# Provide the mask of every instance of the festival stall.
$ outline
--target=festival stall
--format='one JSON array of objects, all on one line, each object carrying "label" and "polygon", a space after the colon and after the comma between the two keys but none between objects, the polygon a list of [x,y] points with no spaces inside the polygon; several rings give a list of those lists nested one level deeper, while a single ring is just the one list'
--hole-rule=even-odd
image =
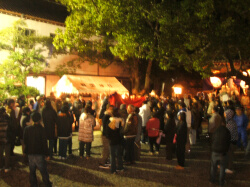
[{"label": "festival stall", "polygon": [[118,108],[119,108],[121,104],[125,104],[127,106],[130,104],[134,105],[136,107],[141,107],[143,103],[146,99],[145,97],[139,97],[141,96],[137,97],[133,96],[129,97],[122,97],[125,95],[121,95],[117,93],[113,93],[115,94],[110,95],[109,99],[109,103],[112,105],[113,105]]},{"label": "festival stall", "polygon": [[102,94],[104,93],[110,95],[116,92],[120,94],[129,94],[129,91],[114,77],[107,77],[93,76],[63,75],[61,78],[52,89],[52,90],[58,98],[61,94],[77,94],[75,95],[82,94]]}]

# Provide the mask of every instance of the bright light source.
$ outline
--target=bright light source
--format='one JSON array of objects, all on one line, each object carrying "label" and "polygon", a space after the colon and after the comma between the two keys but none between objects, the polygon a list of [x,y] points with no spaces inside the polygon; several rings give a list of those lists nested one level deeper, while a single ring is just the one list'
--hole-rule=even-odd
[{"label": "bright light source", "polygon": [[240,86],[243,88],[248,88],[250,86],[246,85],[246,82],[242,80],[241,79]]},{"label": "bright light source", "polygon": [[175,95],[176,94],[181,94],[182,92],[182,88],[180,87],[173,87]]},{"label": "bright light source", "polygon": [[153,97],[157,95],[156,94],[154,90],[153,89],[149,95]]},{"label": "bright light source", "polygon": [[212,73],[215,74],[219,74],[221,72],[218,70],[212,70]]},{"label": "bright light source", "polygon": [[250,77],[250,69],[248,69],[247,72]]},{"label": "bright light source", "polygon": [[221,86],[222,84],[221,80],[217,77],[210,77],[210,82],[212,83],[213,87],[217,88]]},{"label": "bright light source", "polygon": [[67,78],[66,76],[63,76],[53,88],[52,86],[52,91],[55,92],[56,92],[56,97],[61,97],[59,96],[63,93],[72,94],[79,94],[79,92]]},{"label": "bright light source", "polygon": [[126,95],[125,97],[125,94],[122,94],[122,99],[125,99]]},{"label": "bright light source", "polygon": [[244,71],[242,72],[244,76],[247,76],[247,72]]},{"label": "bright light source", "polygon": [[45,94],[45,78],[41,76],[38,77],[28,76],[26,80],[27,80],[26,82],[27,86],[33,87],[37,89],[38,91],[39,89],[40,94]]}]

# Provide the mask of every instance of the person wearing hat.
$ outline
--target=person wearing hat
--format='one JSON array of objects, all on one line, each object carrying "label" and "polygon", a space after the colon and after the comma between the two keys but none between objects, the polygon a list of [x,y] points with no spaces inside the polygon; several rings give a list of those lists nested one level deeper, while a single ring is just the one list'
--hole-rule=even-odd
[{"label": "person wearing hat", "polygon": [[246,149],[248,141],[247,143],[247,132],[248,120],[247,116],[243,113],[243,109],[242,106],[238,105],[234,108],[236,108],[236,116],[235,114],[234,119],[237,125],[238,133],[238,140],[237,144],[240,148],[242,144],[245,150]]},{"label": "person wearing hat", "polygon": [[49,175],[47,171],[47,164],[45,158],[49,154],[48,149],[47,141],[46,137],[46,133],[44,128],[41,124],[41,114],[37,112],[32,112],[31,117],[34,123],[33,125],[25,127],[24,132],[24,142],[25,146],[24,153],[28,155],[30,174],[30,185],[33,186],[37,186],[36,167],[40,171],[44,185],[49,187],[53,185],[52,184],[49,179]]}]

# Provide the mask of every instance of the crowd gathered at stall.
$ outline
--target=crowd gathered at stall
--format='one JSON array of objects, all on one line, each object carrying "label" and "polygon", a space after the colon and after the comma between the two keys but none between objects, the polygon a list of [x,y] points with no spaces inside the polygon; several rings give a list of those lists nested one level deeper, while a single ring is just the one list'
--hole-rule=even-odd
[{"label": "crowd gathered at stall", "polygon": [[140,156],[140,144],[148,144],[148,155],[158,155],[160,150],[160,146],[164,146],[164,154],[167,160],[172,160],[175,154],[177,159],[177,165],[175,169],[180,170],[184,170],[185,166],[185,154],[192,152],[192,145],[196,144],[202,132],[202,123],[207,120],[208,124],[207,139],[209,141],[211,154],[210,183],[216,182],[216,173],[218,166],[220,169],[219,184],[223,185],[225,180],[225,173],[232,174],[236,172],[233,167],[234,157],[234,152],[237,148],[245,152],[246,157],[249,156],[249,146],[247,142],[247,134],[248,118],[245,112],[245,106],[241,104],[239,98],[233,94],[228,97],[227,101],[223,101],[220,95],[211,94],[210,97],[206,94],[201,93],[196,96],[185,95],[184,97],[168,97],[166,98],[147,96],[139,108],[131,104],[118,104],[112,105],[109,101],[109,96],[107,95],[102,99],[86,99],[81,96],[70,97],[66,96],[59,99],[52,94],[48,97],[42,96],[38,96],[34,99],[28,99],[23,95],[16,100],[11,98],[6,100],[0,109],[0,169],[10,173],[13,159],[9,159],[15,154],[13,151],[15,146],[22,146],[23,156],[23,162],[28,164],[30,169],[30,181],[31,185],[36,186],[37,182],[36,173],[36,167],[40,170],[45,186],[51,186],[45,160],[52,160],[54,155],[58,155],[61,160],[67,159],[72,153],[72,131],[78,132],[79,148],[79,157],[82,159],[91,159],[91,145],[94,139],[94,130],[101,125],[102,152],[102,156],[97,167],[109,169],[113,175],[124,171],[124,165],[134,165]]}]

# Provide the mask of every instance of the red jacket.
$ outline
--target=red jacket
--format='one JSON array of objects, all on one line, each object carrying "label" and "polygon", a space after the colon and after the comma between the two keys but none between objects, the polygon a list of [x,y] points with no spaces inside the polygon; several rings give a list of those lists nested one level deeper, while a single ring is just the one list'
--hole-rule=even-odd
[{"label": "red jacket", "polygon": [[146,129],[148,133],[148,137],[157,137],[159,135],[160,121],[158,118],[152,118],[150,119],[149,119],[148,123],[147,121]]}]

